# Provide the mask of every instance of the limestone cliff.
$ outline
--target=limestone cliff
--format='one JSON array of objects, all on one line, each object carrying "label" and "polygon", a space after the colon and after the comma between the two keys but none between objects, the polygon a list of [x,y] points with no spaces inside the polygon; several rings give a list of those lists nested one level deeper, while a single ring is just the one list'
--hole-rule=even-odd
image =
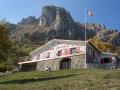
[{"label": "limestone cliff", "polygon": [[[84,39],[82,34],[84,34],[84,32],[81,28],[81,31],[80,31],[80,27],[76,24],[75,23],[70,14],[68,10],[67,12],[64,8],[58,7],[51,5],[52,6],[47,6],[43,7],[41,17],[40,16],[40,21],[39,26],[44,27],[50,27],[55,30],[56,30],[56,38],[70,39],[74,39],[79,38]],[[77,33],[78,35],[79,32],[81,32],[81,36],[80,34],[78,37]]]},{"label": "limestone cliff", "polygon": [[[42,44],[50,40],[55,38],[58,39],[64,39],[81,40],[85,40],[85,24],[78,23],[74,21],[70,14],[70,12],[65,9],[61,7],[57,7],[52,5],[48,6],[46,6],[42,8],[41,16],[39,18],[33,17],[35,16],[30,16],[27,18],[22,19],[22,21],[17,24],[15,30],[12,31],[15,31],[14,35],[12,35],[14,39],[21,40],[24,42],[29,42],[29,41],[33,43],[41,43],[42,41]],[[120,44],[120,34],[117,30],[113,30],[107,29],[104,25],[91,23],[87,23],[86,25],[87,31],[87,39],[93,38],[94,37],[99,38],[104,41],[113,45],[115,45],[119,46]]]},{"label": "limestone cliff", "polygon": [[51,5],[52,6],[47,6],[43,7],[42,12],[40,19],[40,21],[39,25],[41,26],[45,26],[50,27],[56,30],[60,29],[64,29],[67,28],[68,29],[72,27],[70,26],[74,24],[74,22],[69,12],[64,9],[65,8],[58,7]]}]

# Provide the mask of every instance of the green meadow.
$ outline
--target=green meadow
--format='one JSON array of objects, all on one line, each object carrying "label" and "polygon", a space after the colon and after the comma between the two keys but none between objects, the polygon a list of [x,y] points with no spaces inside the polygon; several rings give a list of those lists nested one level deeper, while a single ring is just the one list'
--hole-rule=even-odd
[{"label": "green meadow", "polygon": [[59,71],[43,72],[36,71],[26,72],[18,72],[10,75],[2,76],[0,78],[0,90],[120,90],[120,70],[108,70],[98,69],[100,70],[94,69],[76,69],[74,70],[63,70]]}]

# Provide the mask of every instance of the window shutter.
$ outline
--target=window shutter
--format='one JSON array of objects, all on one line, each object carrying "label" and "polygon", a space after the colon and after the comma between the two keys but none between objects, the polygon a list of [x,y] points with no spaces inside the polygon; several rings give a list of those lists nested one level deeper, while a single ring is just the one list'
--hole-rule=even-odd
[{"label": "window shutter", "polygon": [[101,64],[104,64],[104,59],[101,58],[100,61]]},{"label": "window shutter", "polygon": [[79,53],[80,53],[80,46],[77,46],[76,48],[76,52]]},{"label": "window shutter", "polygon": [[62,49],[61,53],[63,57],[65,54],[66,54],[64,49],[63,51]]},{"label": "window shutter", "polygon": [[110,56],[109,59],[109,63],[112,63],[112,56]]},{"label": "window shutter", "polygon": [[65,51],[67,56],[68,55],[69,55],[71,50],[69,49],[71,48],[67,48]]}]

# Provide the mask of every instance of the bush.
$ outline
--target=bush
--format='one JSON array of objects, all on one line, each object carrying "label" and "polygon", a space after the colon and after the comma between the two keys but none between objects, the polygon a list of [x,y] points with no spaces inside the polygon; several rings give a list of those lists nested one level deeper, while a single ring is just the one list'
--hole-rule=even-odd
[{"label": "bush", "polygon": [[7,70],[7,66],[6,65],[2,63],[1,65],[0,63],[0,72],[4,72],[4,74]]},{"label": "bush", "polygon": [[12,71],[14,67],[5,63],[1,63],[0,66],[0,72],[4,72],[5,73],[7,71]]}]

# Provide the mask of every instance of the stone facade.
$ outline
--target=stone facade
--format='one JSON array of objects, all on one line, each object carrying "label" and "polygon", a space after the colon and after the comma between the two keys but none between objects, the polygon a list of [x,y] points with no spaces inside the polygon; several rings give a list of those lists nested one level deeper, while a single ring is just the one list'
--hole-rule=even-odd
[{"label": "stone facade", "polygon": [[22,71],[27,71],[27,70],[29,71],[34,70],[41,71],[50,70],[54,71],[56,70],[67,69],[82,68],[86,68],[86,64],[85,57],[86,49],[85,42],[83,41],[67,40],[53,39],[55,40],[50,41],[46,44],[38,48],[32,52],[30,54],[30,59],[25,60],[21,62],[19,62],[21,70]]},{"label": "stone facade", "polygon": [[[39,62],[37,64],[36,70],[41,71],[45,71],[45,68],[48,67],[51,69],[49,70],[55,71],[56,70],[60,70],[60,61],[65,58],[54,58],[56,59],[47,60]],[[85,54],[78,54],[80,55],[76,55],[68,57],[71,61],[70,69],[79,68],[85,68]]]}]

